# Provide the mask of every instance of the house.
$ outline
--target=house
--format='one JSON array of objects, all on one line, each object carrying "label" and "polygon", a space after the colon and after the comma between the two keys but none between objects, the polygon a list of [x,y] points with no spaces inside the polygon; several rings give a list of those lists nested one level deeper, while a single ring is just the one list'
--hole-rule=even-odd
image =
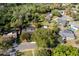
[{"label": "house", "polygon": [[37,47],[36,44],[36,42],[25,42],[21,43],[20,45],[17,45],[19,46],[15,48],[16,50],[22,52],[34,49]]},{"label": "house", "polygon": [[11,32],[9,33],[3,34],[3,39],[7,40],[10,39],[16,39],[17,37],[17,33],[15,32]]},{"label": "house", "polygon": [[72,21],[74,22],[69,22],[69,24],[72,30],[77,31],[75,30],[79,30],[79,21]]},{"label": "house", "polygon": [[63,18],[61,19],[69,21],[73,21],[75,20],[71,17],[66,15],[61,15],[63,16],[59,18]]},{"label": "house", "polygon": [[47,13],[45,19],[50,23],[52,15],[52,13]]},{"label": "house", "polygon": [[60,31],[59,33],[61,36],[63,41],[64,40],[72,40],[76,39],[74,32],[73,32],[69,30],[62,30],[64,31]]},{"label": "house", "polygon": [[74,19],[72,17],[65,15],[64,14],[63,18],[68,21],[74,21]]},{"label": "house", "polygon": [[64,16],[60,17],[57,19],[57,22],[59,25],[66,26],[68,22]]},{"label": "house", "polygon": [[22,43],[12,48],[10,48],[7,50],[7,54],[11,56],[16,56],[16,53],[17,51],[20,52],[32,51],[33,56],[34,54],[34,50],[37,46],[36,47],[36,42],[22,42]]},{"label": "house", "polygon": [[17,38],[17,33],[15,32],[11,32],[6,35],[9,37]]},{"label": "house", "polygon": [[30,25],[29,26],[23,29],[22,28],[22,32],[26,32],[30,33],[34,32],[36,28],[34,26]]}]

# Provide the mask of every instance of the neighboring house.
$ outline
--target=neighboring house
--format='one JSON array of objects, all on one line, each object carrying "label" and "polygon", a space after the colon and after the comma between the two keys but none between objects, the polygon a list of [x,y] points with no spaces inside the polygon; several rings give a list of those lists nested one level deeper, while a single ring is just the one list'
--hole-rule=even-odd
[{"label": "neighboring house", "polygon": [[75,20],[71,17],[66,15],[63,15],[61,18],[64,20],[70,21],[74,21]]},{"label": "neighboring house", "polygon": [[69,24],[68,23],[71,21],[73,21],[75,20],[71,17],[64,15],[63,16],[58,18],[56,21],[59,25],[65,26]]},{"label": "neighboring house", "polygon": [[71,28],[71,30],[79,30],[79,21],[72,21],[74,22],[69,22],[69,24]]},{"label": "neighboring house", "polygon": [[66,26],[68,22],[64,16],[60,17],[57,19],[57,22],[59,25]]},{"label": "neighboring house", "polygon": [[16,52],[18,51],[21,52],[32,51],[33,56],[34,54],[34,49],[37,48],[36,43],[37,42],[22,42],[22,43],[12,48],[8,49],[6,53],[11,56],[16,56]]},{"label": "neighboring house", "polygon": [[72,40],[76,39],[74,32],[73,32],[69,30],[62,30],[64,31],[60,31],[59,33],[61,36],[63,41],[64,40]]},{"label": "neighboring house", "polygon": [[45,19],[50,23],[52,15],[52,13],[47,13]]},{"label": "neighboring house", "polygon": [[75,20],[71,17],[66,15],[63,17],[68,21],[73,21]]},{"label": "neighboring house", "polygon": [[23,29],[22,28],[22,32],[26,32],[30,33],[34,32],[36,28],[31,25],[27,27]]},{"label": "neighboring house", "polygon": [[37,46],[36,47],[36,42],[25,42],[21,43],[20,45],[17,45],[19,46],[15,48],[17,51],[22,52],[35,49]]},{"label": "neighboring house", "polygon": [[17,33],[15,32],[11,32],[7,34],[2,35],[4,36],[2,37],[8,37],[17,38]]},{"label": "neighboring house", "polygon": [[8,37],[17,38],[17,33],[15,32],[11,32],[7,34]]},{"label": "neighboring house", "polygon": [[15,32],[9,32],[11,33],[3,34],[3,39],[7,40],[10,39],[16,39],[17,37],[17,33]]}]

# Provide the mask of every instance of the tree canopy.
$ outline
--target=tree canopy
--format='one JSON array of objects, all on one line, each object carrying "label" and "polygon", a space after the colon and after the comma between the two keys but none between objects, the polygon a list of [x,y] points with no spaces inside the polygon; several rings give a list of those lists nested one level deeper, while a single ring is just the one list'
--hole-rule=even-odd
[{"label": "tree canopy", "polygon": [[45,48],[50,47],[48,48],[53,47],[54,47],[59,43],[58,39],[60,36],[55,34],[57,33],[52,30],[40,29],[39,29],[37,30],[32,34],[31,39],[31,40],[36,41],[38,46],[41,47],[47,47]]},{"label": "tree canopy", "polygon": [[76,47],[62,45],[58,45],[57,47],[52,50],[52,56],[79,56],[79,49],[75,48]]}]

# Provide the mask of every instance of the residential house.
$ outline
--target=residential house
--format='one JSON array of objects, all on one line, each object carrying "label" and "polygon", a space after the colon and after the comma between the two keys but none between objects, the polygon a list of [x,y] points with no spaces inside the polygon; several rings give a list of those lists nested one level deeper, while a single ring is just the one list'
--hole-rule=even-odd
[{"label": "residential house", "polygon": [[52,13],[47,13],[45,19],[50,23],[52,15]]},{"label": "residential house", "polygon": [[9,32],[11,33],[3,34],[3,39],[7,40],[10,39],[16,39],[17,37],[17,33],[15,32]]},{"label": "residential house", "polygon": [[69,24],[71,28],[71,30],[75,31],[78,30],[79,30],[79,21],[72,21],[74,22],[69,22]]},{"label": "residential house", "polygon": [[26,51],[33,50],[37,47],[36,44],[36,42],[25,42],[21,43],[20,45],[17,45],[19,46],[15,48],[17,51],[22,52]]},{"label": "residential house", "polygon": [[30,25],[29,26],[21,30],[23,31],[21,32],[25,32],[30,33],[34,32],[36,28],[34,26]]},{"label": "residential house", "polygon": [[61,36],[63,41],[64,40],[75,40],[76,38],[74,32],[73,32],[70,30],[62,30],[64,31],[60,31],[59,33]]},{"label": "residential house", "polygon": [[15,32],[10,32],[12,33],[8,33],[7,36],[10,37],[17,38],[17,33]]},{"label": "residential house", "polygon": [[72,17],[65,15],[62,17],[64,18],[68,21],[74,21],[74,19]]},{"label": "residential house", "polygon": [[57,23],[62,26],[66,26],[68,22],[64,16],[61,17],[60,17],[57,19]]},{"label": "residential house", "polygon": [[18,51],[21,52],[32,51],[33,56],[34,55],[34,51],[37,46],[36,47],[36,42],[22,42],[22,43],[14,47],[7,50],[7,54],[11,56],[16,56],[16,52]]}]

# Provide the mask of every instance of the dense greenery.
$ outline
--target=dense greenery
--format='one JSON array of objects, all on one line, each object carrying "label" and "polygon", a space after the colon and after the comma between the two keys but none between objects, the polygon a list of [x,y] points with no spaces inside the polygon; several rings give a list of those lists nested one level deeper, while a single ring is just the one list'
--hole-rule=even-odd
[{"label": "dense greenery", "polygon": [[54,47],[59,43],[58,38],[61,36],[57,35],[55,34],[57,34],[56,31],[52,30],[43,29],[39,29],[37,30],[32,34],[31,39],[34,41],[36,41],[38,46],[41,47],[50,47],[48,48],[53,47]]},{"label": "dense greenery", "polygon": [[79,49],[69,46],[62,45],[58,45],[55,49],[52,50],[53,54],[52,52],[52,56],[78,56],[79,54]]},{"label": "dense greenery", "polygon": [[52,15],[57,16],[61,16],[61,14],[57,11],[59,10],[52,10]]},{"label": "dense greenery", "polygon": [[[2,36],[0,36],[0,54],[3,54],[4,53],[6,54],[6,52],[7,50],[12,47],[13,39],[9,38],[8,39],[6,38],[5,40]],[[7,40],[6,40],[7,39]]]},{"label": "dense greenery", "polygon": [[[60,16],[59,12],[56,11],[58,10],[54,10],[53,12],[54,7],[52,5],[54,4],[2,4],[0,10],[0,22],[1,26],[0,24],[1,28],[11,29],[9,28],[13,27],[17,27],[21,25],[25,25],[32,21],[38,22],[39,21],[43,19],[43,21],[45,16],[42,16],[49,12],[52,12],[54,14],[52,15],[59,16]],[[43,5],[43,6],[42,7],[42,5]],[[40,16],[39,17],[39,15],[40,15]]]},{"label": "dense greenery", "polygon": [[20,38],[20,40],[21,42],[25,40],[25,41],[29,42],[30,40],[30,34],[28,33],[23,33],[25,32],[21,33]]}]

